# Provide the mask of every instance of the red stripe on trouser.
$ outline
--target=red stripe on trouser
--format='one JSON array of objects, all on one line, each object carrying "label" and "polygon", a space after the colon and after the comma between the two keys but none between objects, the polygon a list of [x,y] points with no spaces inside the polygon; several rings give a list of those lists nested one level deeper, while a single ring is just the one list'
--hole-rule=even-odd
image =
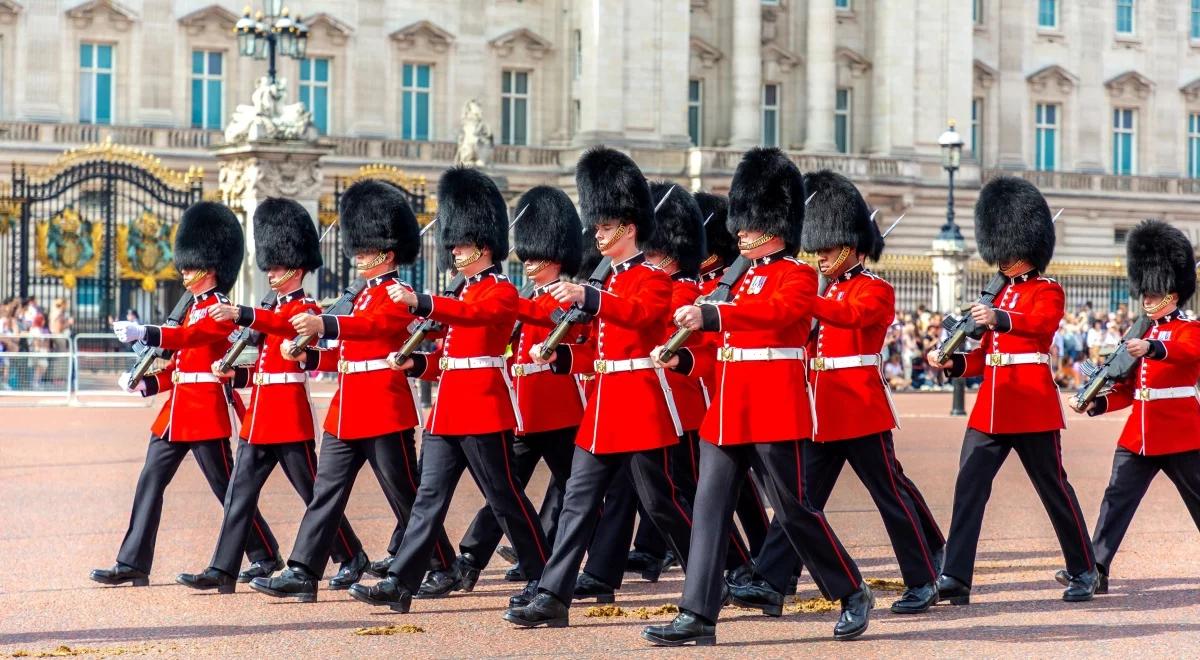
[{"label": "red stripe on trouser", "polygon": [[[882,432],[878,436],[881,451],[887,467],[889,479],[894,495],[904,510],[917,539],[923,539],[923,534],[921,529],[901,497],[895,480],[896,468],[891,455],[888,451]],[[937,572],[934,568],[926,546],[922,542],[920,548],[930,573],[936,577]]]},{"label": "red stripe on trouser", "polygon": [[[905,477],[902,479],[901,484],[910,495],[914,502],[921,510],[926,518],[932,521],[934,529],[937,533],[938,538],[944,545],[945,539],[936,523],[936,520],[931,512],[925,504],[924,499],[911,481]],[[898,472],[902,475],[902,466],[895,460]]]},{"label": "red stripe on trouser", "polygon": [[513,479],[510,464],[510,457],[511,448],[509,434],[502,431],[501,440],[503,445],[506,474],[510,487],[525,520],[530,529],[531,534],[537,547],[543,564],[547,561],[546,552],[539,537],[540,528],[534,526],[529,512],[522,501],[523,491],[517,488]]},{"label": "red stripe on trouser", "polygon": [[[822,512],[816,511],[815,515],[820,525],[844,570],[849,580],[856,588],[860,587],[859,582],[855,579],[851,570],[835,540]],[[794,449],[796,458],[797,480],[797,494],[802,506],[805,500],[803,486],[803,464],[801,456],[801,447],[799,442],[794,442]]]},{"label": "red stripe on trouser", "polygon": [[[315,456],[315,446],[305,443],[305,456],[313,481],[313,489],[315,494],[315,487],[317,475],[316,467],[314,462]],[[346,551],[348,558],[352,559],[354,554],[349,545],[340,526],[340,520],[336,532],[338,537],[341,541]]]},{"label": "red stripe on trouser", "polygon": [[[411,462],[407,450],[407,444],[401,437],[401,448],[405,463],[405,473],[409,481],[415,498],[418,488]],[[451,570],[452,564],[446,557],[443,549],[440,545],[439,541],[435,537],[434,544],[434,551],[437,555],[440,563],[444,570]],[[406,519],[404,523],[407,528],[408,521]]]},{"label": "red stripe on trouser", "polygon": [[[252,525],[262,540],[264,547],[272,558],[279,559],[271,548],[255,517],[252,517]],[[227,487],[232,477],[228,458],[224,456],[224,452],[220,452],[227,475]]]},{"label": "red stripe on trouser", "polygon": [[1067,505],[1070,510],[1078,532],[1084,554],[1090,564],[1094,565],[1094,559],[1092,556],[1090,545],[1085,533],[1082,525],[1075,511],[1075,507],[1071,505],[1071,500],[1068,493],[1064,479],[1065,475],[1061,457],[1061,447],[1060,443],[1061,437],[1059,433],[1054,433],[1055,452],[1058,474],[1059,485]]}]

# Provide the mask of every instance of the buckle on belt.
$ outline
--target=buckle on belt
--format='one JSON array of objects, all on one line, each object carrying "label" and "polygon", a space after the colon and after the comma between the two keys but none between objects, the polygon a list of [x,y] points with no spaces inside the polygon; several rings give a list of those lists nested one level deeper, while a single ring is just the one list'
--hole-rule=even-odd
[{"label": "buckle on belt", "polygon": [[1004,366],[1004,354],[997,352],[988,354],[986,363],[990,366]]},{"label": "buckle on belt", "polygon": [[177,371],[173,371],[171,376],[171,380],[173,384],[178,384],[182,382],[181,374]]},{"label": "buckle on belt", "polygon": [[444,356],[439,359],[439,369],[443,371],[447,370],[450,364],[450,358],[445,356]]},{"label": "buckle on belt", "polygon": [[513,375],[519,377],[525,376],[524,365],[522,364],[515,364],[513,367]]},{"label": "buckle on belt", "polygon": [[719,349],[718,360],[724,362],[730,362],[734,360],[735,351],[734,347],[728,346],[724,346]]},{"label": "buckle on belt", "polygon": [[607,364],[605,360],[598,360],[600,359],[594,361],[593,367],[595,373],[600,374],[605,374],[607,371]]},{"label": "buckle on belt", "polygon": [[826,362],[824,357],[819,356],[812,359],[812,366],[811,368],[815,371],[826,371]]},{"label": "buckle on belt", "polygon": [[337,369],[339,373],[344,374],[350,373],[349,366],[349,362],[344,359],[339,359]]},{"label": "buckle on belt", "polygon": [[1144,387],[1137,390],[1136,398],[1140,399],[1142,401],[1151,401],[1151,388]]},{"label": "buckle on belt", "polygon": [[265,374],[256,372],[253,377],[253,385],[262,385],[266,382]]}]

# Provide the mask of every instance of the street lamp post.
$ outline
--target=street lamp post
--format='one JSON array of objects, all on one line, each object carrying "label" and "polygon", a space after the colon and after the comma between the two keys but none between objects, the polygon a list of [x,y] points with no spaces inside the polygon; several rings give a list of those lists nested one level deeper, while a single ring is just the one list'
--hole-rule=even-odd
[{"label": "street lamp post", "polygon": [[[946,131],[937,139],[942,151],[942,164],[948,175],[948,191],[946,220],[933,244],[934,250],[942,255],[953,269],[945,274],[952,276],[943,279],[939,288],[939,303],[943,312],[957,306],[962,299],[962,294],[965,283],[965,270],[966,252],[965,241],[959,228],[955,222],[954,195],[954,176],[960,165],[963,142],[955,127],[955,122],[951,120]],[[965,380],[961,377],[953,378],[952,416],[965,416]]]},{"label": "street lamp post", "polygon": [[291,18],[289,9],[282,4],[284,0],[265,0],[265,10],[260,10],[251,17],[251,7],[245,7],[242,18],[235,25],[239,54],[268,62],[268,78],[271,83],[275,83],[277,79],[276,59],[278,55],[300,60],[306,56],[308,28],[299,17]]}]

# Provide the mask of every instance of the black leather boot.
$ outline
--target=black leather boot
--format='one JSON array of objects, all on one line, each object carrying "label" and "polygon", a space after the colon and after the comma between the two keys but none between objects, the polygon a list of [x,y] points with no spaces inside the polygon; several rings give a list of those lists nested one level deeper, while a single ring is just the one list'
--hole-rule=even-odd
[{"label": "black leather boot", "polygon": [[1099,573],[1094,567],[1092,570],[1070,577],[1069,583],[1063,593],[1062,599],[1067,602],[1084,602],[1092,600],[1098,588],[1099,582]]},{"label": "black leather boot", "polygon": [[740,585],[728,585],[731,602],[736,605],[761,610],[763,614],[773,617],[781,617],[785,596],[770,585],[767,581],[757,577],[748,584]]},{"label": "black leather boot", "polygon": [[149,582],[148,574],[118,562],[110,569],[94,569],[90,574],[90,579],[102,584],[113,586],[129,583],[133,586],[148,586]]},{"label": "black leather boot", "polygon": [[248,583],[257,578],[269,578],[277,571],[284,569],[285,565],[283,561],[279,559],[273,560],[262,560],[254,563],[247,569],[240,572],[237,579],[238,583]]},{"label": "black leather boot", "polygon": [[954,577],[943,574],[938,579],[936,583],[939,599],[939,601],[948,601],[953,605],[962,605],[969,604],[970,598],[971,587],[963,582]]},{"label": "black leather boot", "polygon": [[310,574],[304,569],[298,567],[285,569],[278,577],[258,577],[251,580],[249,586],[254,590],[270,596],[282,598],[294,597],[300,602],[315,602],[317,598],[317,577]]},{"label": "black leather boot", "polygon": [[694,644],[698,646],[711,646],[716,645],[715,624],[687,610],[680,610],[679,614],[668,624],[652,626],[647,626],[642,633],[642,637],[653,644],[659,646],[680,646],[688,644]]},{"label": "black leather boot", "polygon": [[834,639],[841,641],[853,639],[861,635],[868,629],[870,614],[875,602],[874,595],[868,586],[864,583],[859,591],[841,599],[842,611],[834,630]]},{"label": "black leather boot", "polygon": [[410,609],[413,596],[407,589],[401,586],[395,577],[390,575],[374,585],[367,585],[363,583],[354,584],[349,589],[349,593],[355,600],[376,606],[385,606],[396,612],[407,613]]},{"label": "black leather boot", "polygon": [[573,598],[575,600],[595,599],[597,603],[606,604],[615,602],[615,589],[587,572],[581,572],[577,577]]},{"label": "black leather boot", "polygon": [[522,591],[510,597],[509,604],[510,608],[527,606],[531,603],[538,593],[538,580],[530,580],[523,589]]},{"label": "black leather boot", "polygon": [[462,553],[456,558],[455,562],[457,566],[460,578],[460,583],[459,590],[467,593],[472,592],[480,576],[481,570],[480,565],[471,553]]},{"label": "black leather boot", "polygon": [[907,588],[900,599],[891,604],[891,612],[899,614],[914,614],[926,612],[939,601],[939,593],[936,581],[923,585]]},{"label": "black leather boot", "polygon": [[461,576],[456,565],[453,570],[432,570],[428,572],[414,597],[420,599],[430,599],[444,597],[453,591],[460,589],[462,585]]},{"label": "black leather boot", "polygon": [[395,558],[392,554],[382,559],[371,562],[365,572],[377,578],[382,578],[386,577],[390,567]]},{"label": "black leather boot", "polygon": [[538,593],[528,605],[509,608],[503,616],[504,620],[517,625],[530,628],[544,626],[555,628],[567,627],[569,623],[569,607],[553,595],[544,591]]},{"label": "black leather boot", "polygon": [[333,590],[345,590],[360,580],[371,564],[365,552],[361,551],[352,558],[341,565],[338,572],[328,582],[328,589]]},{"label": "black leather boot", "polygon": [[211,567],[199,574],[183,573],[176,576],[176,583],[198,590],[216,590],[221,594],[234,594],[237,582],[235,577],[227,574],[217,569]]},{"label": "black leather boot", "polygon": [[511,546],[502,545],[497,548],[497,554],[506,561],[512,564],[518,563],[518,557],[515,551]]}]

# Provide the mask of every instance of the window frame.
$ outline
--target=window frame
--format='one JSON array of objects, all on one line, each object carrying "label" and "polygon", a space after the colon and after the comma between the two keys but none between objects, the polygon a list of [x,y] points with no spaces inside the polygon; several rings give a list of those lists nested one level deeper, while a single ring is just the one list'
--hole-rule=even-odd
[{"label": "window frame", "polygon": [[[774,82],[763,82],[760,94],[760,114],[762,126],[760,132],[760,141],[764,147],[779,147],[782,142],[780,117],[781,113],[781,98],[782,84]],[[770,123],[774,139],[771,143],[766,140],[766,134],[768,123],[766,118],[768,112],[773,113],[773,118]],[[773,105],[767,105],[767,88],[774,88],[775,101]]]},{"label": "window frame", "polygon": [[[1063,104],[1055,102],[1036,102],[1034,115],[1035,123],[1035,133],[1034,169],[1038,171],[1045,171],[1049,172],[1058,171],[1061,152],[1062,115]],[[1050,143],[1051,150],[1049,167],[1046,166],[1047,153],[1043,146],[1047,143],[1044,137],[1044,131],[1053,131]],[[1046,109],[1053,109],[1054,121],[1050,122],[1046,121]]]},{"label": "window frame", "polygon": [[[849,87],[838,87],[835,91],[834,118],[834,140],[837,153],[848,154],[853,153],[853,89]],[[846,102],[844,107],[840,107],[843,94]],[[844,144],[838,145],[839,139],[843,140]],[[839,129],[839,119],[842,123]],[[838,135],[843,131],[845,135]]]},{"label": "window frame", "polygon": [[[1061,4],[1056,0],[1038,0],[1037,25],[1037,29],[1047,31],[1056,31],[1060,30],[1061,24]],[[1045,12],[1046,3],[1049,3],[1050,10],[1050,16],[1052,20],[1052,24],[1044,24],[1043,19]]]},{"label": "window frame", "polygon": [[[189,67],[192,86],[192,116],[189,122],[192,128],[204,130],[222,130],[224,126],[224,111],[226,98],[225,89],[226,54],[224,50],[201,48],[191,48],[192,63]],[[218,85],[220,99],[217,108],[218,116],[214,124],[210,125],[209,106],[210,82]],[[195,96],[195,84],[198,80],[200,84],[201,96],[200,102],[201,120],[198,125],[195,121],[195,113],[197,100]],[[220,74],[211,74],[211,55],[217,55],[220,59]],[[194,68],[194,61],[197,53],[202,53],[202,71],[197,73]]]},{"label": "window frame", "polygon": [[[297,62],[297,100],[304,103],[306,108],[312,115],[314,124],[320,135],[328,135],[332,126],[332,92],[333,58],[329,56],[317,55],[308,56]],[[325,93],[324,104],[324,113],[325,127],[320,125],[314,99],[318,89],[323,89]],[[325,61],[326,79],[322,81],[317,79],[317,61]],[[309,64],[309,79],[305,80],[303,74],[305,62]],[[309,96],[308,101],[303,100],[306,90]]]},{"label": "window frame", "polygon": [[[692,146],[698,147],[703,145],[704,131],[704,80],[700,78],[689,78],[688,87],[687,109],[689,138],[692,138]],[[697,92],[696,98],[692,96],[693,83]],[[695,136],[692,135],[693,120],[695,124]]]},{"label": "window frame", "polygon": [[[1115,0],[1114,6],[1115,10],[1114,21],[1114,26],[1115,32],[1118,36],[1129,37],[1136,35],[1137,31],[1137,9],[1136,0]],[[1127,8],[1129,13],[1129,30],[1121,30],[1121,16],[1123,8]]]},{"label": "window frame", "polygon": [[[1138,107],[1113,107],[1111,131],[1112,145],[1112,174],[1119,176],[1136,176],[1138,171]],[[1118,118],[1122,116],[1121,113],[1128,113],[1130,127],[1118,126]],[[1122,147],[1119,136],[1129,135],[1128,154]],[[1128,155],[1129,167],[1127,171],[1123,171],[1120,164],[1122,155]]]},{"label": "window frame", "polygon": [[[501,129],[500,144],[508,146],[529,146],[531,129],[532,88],[532,70],[516,68],[501,70]],[[518,125],[515,115],[516,103],[524,101],[524,141],[516,142],[516,129]],[[516,92],[516,85],[518,77],[524,75],[525,92]],[[506,79],[511,79],[509,91],[505,92],[504,87]],[[503,120],[507,112],[508,121]]]},{"label": "window frame", "polygon": [[[115,125],[117,118],[115,92],[116,85],[117,53],[116,43],[97,41],[80,41],[77,52],[77,62],[83,59],[82,48],[87,47],[92,48],[91,59],[92,64],[86,67],[80,62],[78,66],[78,104],[79,123],[94,125]],[[109,116],[106,122],[97,121],[96,115],[98,104],[98,75],[108,74],[108,104]],[[90,99],[91,117],[86,119],[83,115],[83,83],[85,76],[91,76]],[[110,66],[102,69],[98,64],[100,48],[108,48],[110,53]]]},{"label": "window frame", "polygon": [[[430,62],[406,61],[401,64],[400,135],[402,140],[415,141],[433,141],[435,136],[434,118],[435,114],[434,101],[435,77],[435,64]],[[423,94],[426,100],[427,118],[426,135],[420,136],[417,124],[419,114],[416,110],[417,100]],[[411,126],[406,125],[405,116],[407,108],[406,94],[413,94],[413,114],[410,120]],[[420,87],[417,82],[421,67],[428,68],[428,87]],[[412,71],[412,84],[404,84],[404,72],[410,66]],[[411,134],[407,133],[411,128]]]},{"label": "window frame", "polygon": [[1188,113],[1188,122],[1186,134],[1187,142],[1187,172],[1189,178],[1200,178],[1200,111],[1192,111]]}]

